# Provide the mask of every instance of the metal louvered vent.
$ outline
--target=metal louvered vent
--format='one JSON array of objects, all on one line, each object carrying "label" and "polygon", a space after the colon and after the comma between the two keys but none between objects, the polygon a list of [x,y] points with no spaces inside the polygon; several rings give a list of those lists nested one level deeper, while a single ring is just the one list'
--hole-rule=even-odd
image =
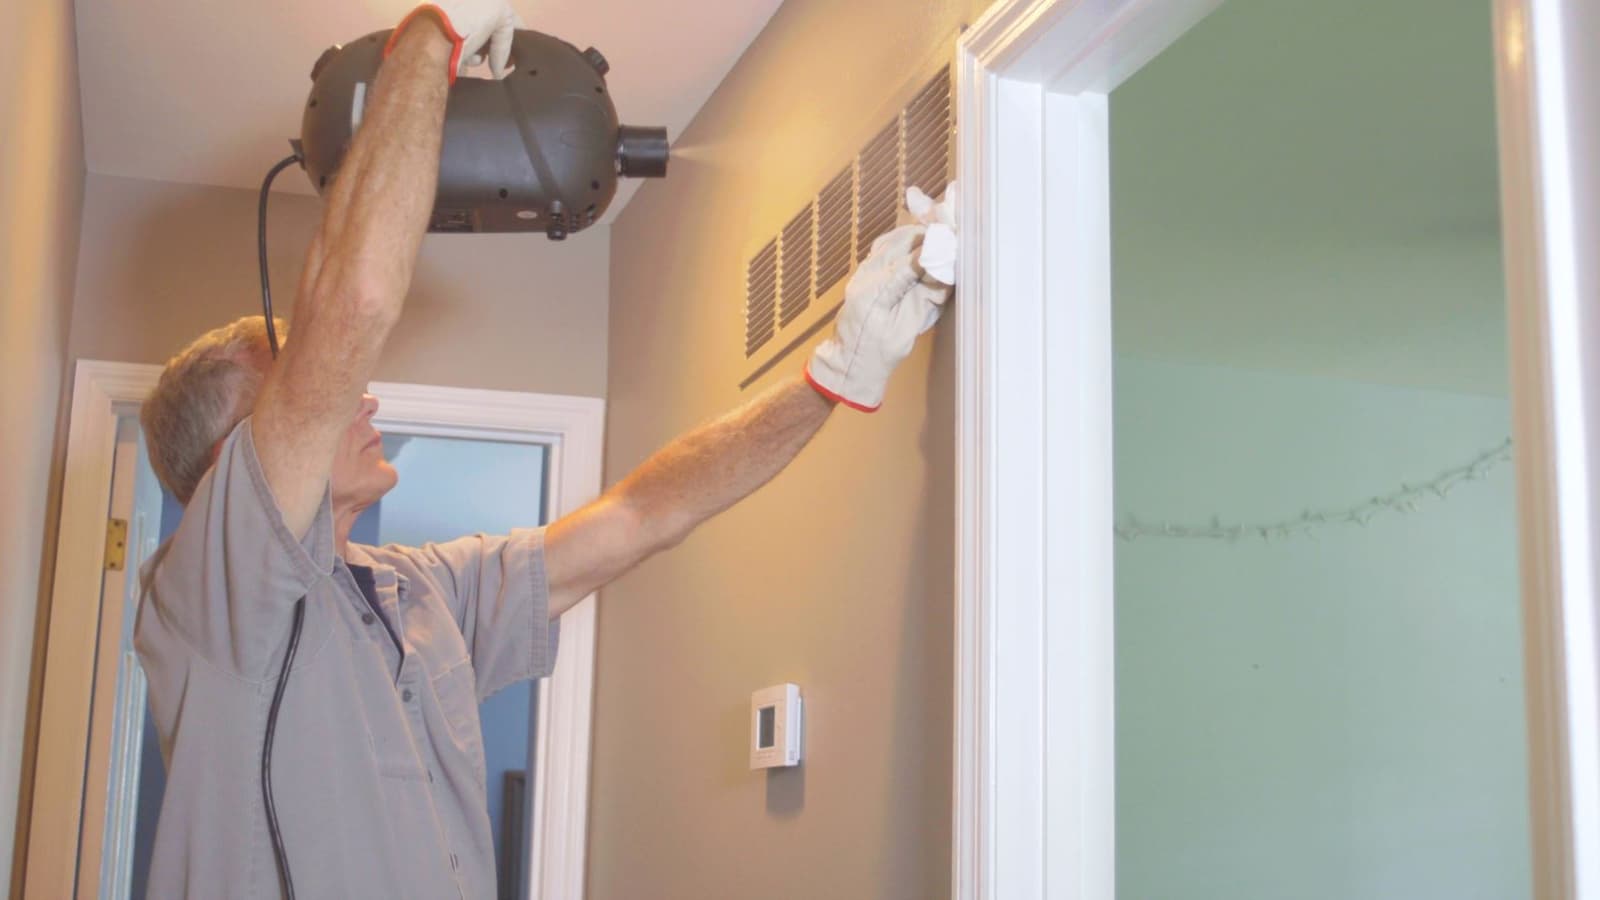
[{"label": "metal louvered vent", "polygon": [[898,118],[882,130],[864,149],[857,160],[858,186],[856,221],[857,230],[856,261],[864,260],[869,253],[874,240],[894,227],[897,209],[900,202],[898,157],[900,122]]},{"label": "metal louvered vent", "polygon": [[821,296],[849,271],[851,263],[852,230],[853,166],[846,166],[821,192],[816,202],[816,241],[815,294]]},{"label": "metal louvered vent", "polygon": [[811,304],[813,280],[813,205],[808,204],[805,209],[785,226],[781,233],[781,265],[779,327],[785,327]]},{"label": "metal louvered vent", "polygon": [[820,193],[749,260],[746,273],[745,356],[751,359],[781,331],[795,335],[756,366],[740,386],[747,387],[804,341],[831,315],[807,315],[815,299],[824,295],[849,273],[854,264],[868,257],[874,240],[894,228],[907,188],[913,186],[938,199],[953,173],[953,110],[950,69],[946,67],[918,90],[911,100]]},{"label": "metal louvered vent", "polygon": [[947,68],[925,85],[904,111],[903,154],[905,188],[916,186],[935,199],[940,198],[949,179],[950,148],[953,131],[949,72]]},{"label": "metal louvered vent", "polygon": [[746,341],[745,348],[747,358],[773,337],[775,330],[775,311],[777,291],[777,241],[770,241],[749,263],[747,271]]}]

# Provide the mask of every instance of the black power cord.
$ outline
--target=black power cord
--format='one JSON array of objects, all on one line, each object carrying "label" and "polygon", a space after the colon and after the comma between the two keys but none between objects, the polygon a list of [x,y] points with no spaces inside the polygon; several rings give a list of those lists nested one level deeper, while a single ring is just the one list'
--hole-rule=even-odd
[{"label": "black power cord", "polygon": [[305,601],[303,596],[295,605],[290,636],[269,711],[264,740],[261,768],[261,782],[270,835],[284,895],[289,900],[294,900],[295,895],[287,855],[278,821],[271,785],[271,760],[278,716],[288,677],[301,635],[304,617]]},{"label": "black power cord", "polygon": [[266,235],[268,198],[271,185],[278,174],[290,165],[303,161],[297,147],[296,152],[274,165],[265,176],[260,191],[258,209],[258,251],[263,309],[272,357],[276,360],[279,350],[271,298]]},{"label": "black power cord", "polygon": [[[271,840],[284,897],[294,900],[295,895],[287,855],[278,821],[271,784],[271,761],[277,722],[292,665],[302,633],[305,608],[305,596],[295,603],[289,639],[268,714],[261,758],[261,785]],[[270,187],[276,176],[287,167],[303,160],[297,146],[296,152],[273,166],[264,178],[260,191],[258,213],[258,247],[263,311],[272,358],[277,359],[279,348],[272,308],[266,239],[267,205]]]}]

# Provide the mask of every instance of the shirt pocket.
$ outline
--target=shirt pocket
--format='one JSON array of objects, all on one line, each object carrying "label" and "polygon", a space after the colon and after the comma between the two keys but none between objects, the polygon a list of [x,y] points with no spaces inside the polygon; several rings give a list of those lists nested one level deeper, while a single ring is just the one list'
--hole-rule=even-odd
[{"label": "shirt pocket", "polygon": [[408,721],[405,704],[396,688],[385,652],[379,644],[363,636],[347,636],[349,664],[351,668],[350,689],[355,693],[348,701],[350,707],[358,710],[364,722],[377,771],[385,777],[425,781],[428,772],[417,752],[417,744],[412,737],[413,727]]},{"label": "shirt pocket", "polygon": [[463,659],[432,679],[435,694],[447,726],[448,738],[458,756],[470,762],[479,790],[486,791],[486,768],[476,691],[476,678],[470,659]]}]

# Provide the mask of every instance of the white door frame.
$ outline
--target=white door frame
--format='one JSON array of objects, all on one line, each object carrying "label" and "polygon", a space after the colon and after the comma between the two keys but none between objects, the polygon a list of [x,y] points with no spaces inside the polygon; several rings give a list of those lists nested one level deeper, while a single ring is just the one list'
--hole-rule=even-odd
[{"label": "white door frame", "polygon": [[138,422],[130,417],[118,421],[109,516],[126,522],[122,578],[105,577],[102,585],[94,696],[111,700],[92,704],[83,791],[87,797],[105,797],[105,802],[84,803],[79,833],[77,898],[127,898],[131,891],[147,680],[130,650],[138,598],[137,568],[159,545],[162,492],[140,440]]},{"label": "white door frame", "polygon": [[1600,177],[1600,64],[1594,60],[1594,38],[1600,31],[1600,0],[1496,0],[1494,10],[1503,250],[1505,259],[1522,568],[1534,896],[1562,900],[1597,900],[1600,896],[1600,579],[1595,567],[1600,555]]},{"label": "white door frame", "polygon": [[[1221,0],[998,0],[960,39],[956,53],[962,292],[957,306],[958,476],[953,894],[958,900],[1113,899],[1115,894],[1111,285],[1107,94],[1216,6]],[[1600,168],[1600,79],[1583,80],[1562,63],[1595,34],[1598,0],[1496,0],[1503,196],[1523,550],[1535,858],[1540,898],[1600,899],[1600,679],[1597,675],[1596,559],[1600,550],[1600,191],[1593,173]],[[1571,122],[1587,113],[1587,133]]]},{"label": "white door frame", "polygon": [[[45,666],[23,897],[53,900],[75,895],[94,676],[106,529],[118,417],[132,413],[157,382],[159,366],[81,360],[76,365]],[[532,784],[530,899],[577,900],[583,891],[595,643],[595,597],[589,596],[561,617],[561,647],[554,674],[540,683]],[[595,398],[373,382],[368,389],[381,401],[377,425],[401,433],[541,442],[550,446],[548,508],[553,519],[599,495],[605,401]]]},{"label": "white door frame", "polygon": [[1214,8],[1219,0],[999,0],[961,37],[956,58],[961,236],[961,295],[957,305],[958,503],[955,796],[952,894],[958,900],[1113,899],[1114,879],[1112,381],[1107,93]]}]

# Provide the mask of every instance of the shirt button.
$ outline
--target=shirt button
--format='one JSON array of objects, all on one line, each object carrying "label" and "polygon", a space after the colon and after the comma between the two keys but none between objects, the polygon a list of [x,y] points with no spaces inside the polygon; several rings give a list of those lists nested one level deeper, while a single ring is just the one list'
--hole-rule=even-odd
[{"label": "shirt button", "polygon": [[413,698],[413,693],[409,688],[402,691],[402,700],[405,702],[411,702]]},{"label": "shirt button", "polygon": [[367,625],[373,625],[376,621],[376,616],[369,612],[362,614],[362,622]]}]

